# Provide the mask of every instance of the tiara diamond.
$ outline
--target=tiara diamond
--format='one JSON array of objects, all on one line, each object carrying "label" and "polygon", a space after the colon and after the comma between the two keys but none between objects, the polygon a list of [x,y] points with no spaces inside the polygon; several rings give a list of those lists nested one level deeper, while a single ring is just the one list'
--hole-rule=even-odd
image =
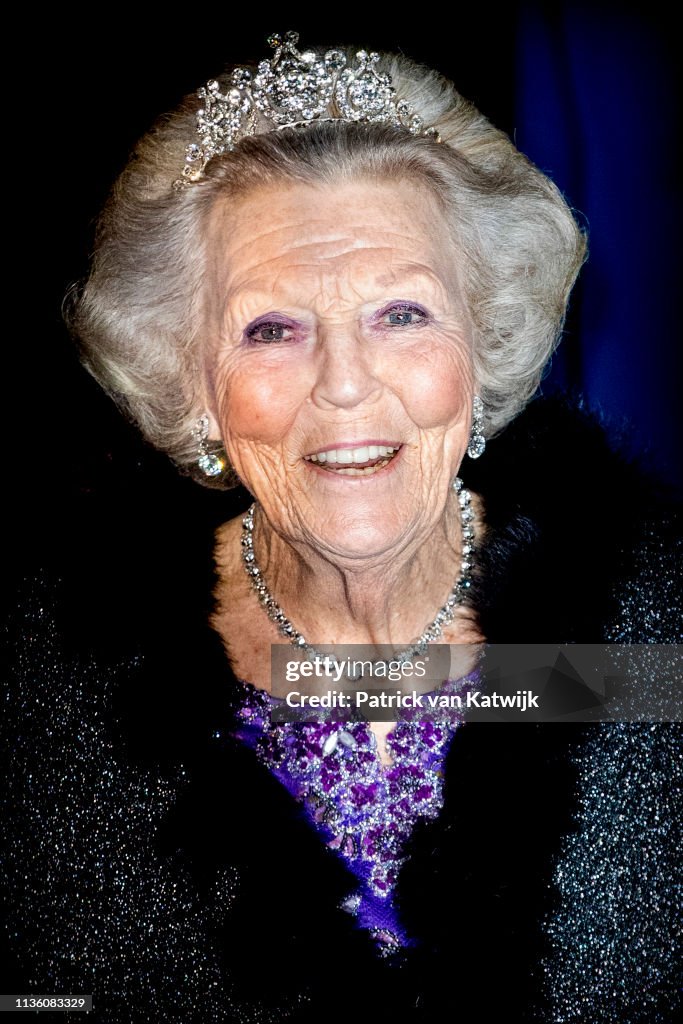
[{"label": "tiara diamond", "polygon": [[209,160],[232,150],[241,138],[256,134],[259,113],[273,122],[276,129],[323,120],[383,122],[405,128],[413,134],[429,136],[442,142],[436,127],[425,128],[423,122],[406,100],[397,100],[390,76],[375,68],[381,57],[377,52],[357,51],[353,63],[349,64],[345,53],[339,49],[330,49],[321,58],[312,51],[300,52],[297,48],[299,33],[289,30],[284,36],[275,32],[268,37],[268,44],[276,50],[273,59],[260,61],[255,76],[248,68],[238,67],[232,71],[227,91],[222,93],[219,82],[213,79],[197,91],[203,103],[196,116],[196,140],[186,146],[183,176],[174,182],[174,188],[181,189],[201,179]]}]

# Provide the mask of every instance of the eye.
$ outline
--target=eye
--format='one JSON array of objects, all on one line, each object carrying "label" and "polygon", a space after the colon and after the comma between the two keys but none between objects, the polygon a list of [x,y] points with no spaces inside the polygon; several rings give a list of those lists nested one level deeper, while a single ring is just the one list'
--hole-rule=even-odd
[{"label": "eye", "polygon": [[426,323],[429,318],[425,310],[418,306],[407,303],[396,303],[384,311],[379,316],[379,321],[382,326],[397,327],[402,327],[417,326]]},{"label": "eye", "polygon": [[245,337],[249,343],[258,344],[269,344],[292,340],[285,332],[292,332],[293,328],[284,323],[276,321],[262,321],[247,328],[245,332]]}]

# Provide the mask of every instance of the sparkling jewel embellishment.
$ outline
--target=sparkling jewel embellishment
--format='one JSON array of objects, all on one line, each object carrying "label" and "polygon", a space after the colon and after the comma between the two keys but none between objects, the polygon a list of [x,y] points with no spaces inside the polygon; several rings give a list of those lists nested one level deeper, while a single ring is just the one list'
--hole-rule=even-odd
[{"label": "sparkling jewel embellishment", "polygon": [[473,419],[470,437],[467,452],[470,458],[475,459],[482,455],[486,446],[486,441],[483,433],[484,425],[484,406],[480,397],[475,395],[473,401]]},{"label": "sparkling jewel embellishment", "polygon": [[[452,486],[458,495],[462,532],[462,557],[458,577],[446,601],[433,620],[410,646],[392,656],[392,661],[407,662],[425,653],[429,642],[436,641],[442,636],[443,628],[453,621],[456,607],[461,604],[471,586],[474,557],[474,511],[471,504],[471,494],[457,476]],[[265,611],[282,636],[302,651],[312,660],[316,658],[335,660],[332,656],[324,654],[311,645],[289,620],[270,592],[256,559],[253,542],[254,518],[257,502],[254,502],[242,519],[241,545],[243,565],[252,585]]]},{"label": "sparkling jewel embellishment", "polygon": [[207,477],[211,478],[219,476],[225,468],[224,460],[218,455],[208,450],[208,436],[209,424],[208,417],[205,413],[197,422],[197,424],[193,432],[198,446],[198,452],[197,463],[200,469]]},{"label": "sparkling jewel embellishment", "polygon": [[438,130],[434,127],[425,128],[423,121],[406,100],[397,100],[390,76],[376,69],[380,56],[377,52],[356,51],[354,64],[348,64],[346,54],[340,49],[331,49],[321,58],[311,51],[300,52],[297,48],[299,33],[289,30],[283,36],[276,32],[267,38],[275,53],[274,58],[260,62],[255,76],[248,68],[240,67],[233,70],[227,90],[222,93],[219,82],[213,79],[197,91],[204,105],[197,111],[196,139],[186,147],[185,164],[181,177],[173,183],[177,190],[201,179],[207,164],[212,157],[231,151],[240,138],[256,134],[258,112],[274,123],[275,129],[322,120],[384,122],[405,128],[412,134],[429,136],[440,142]]},{"label": "sparkling jewel embellishment", "polygon": [[[237,737],[254,749],[259,759],[305,808],[316,830],[322,834],[329,849],[345,860],[358,879],[359,886],[342,907],[357,918],[359,926],[369,930],[382,957],[413,941],[405,932],[392,901],[400,869],[406,860],[406,842],[419,819],[436,819],[443,805],[443,764],[452,738],[462,721],[452,715],[444,723],[421,718],[399,720],[385,740],[393,761],[385,768],[379,758],[375,735],[366,721],[294,722],[271,724],[271,712],[278,699],[242,680],[243,698],[238,713]],[[447,680],[440,692],[466,692],[469,687],[476,688],[480,670],[476,669],[462,680]]]},{"label": "sparkling jewel embellishment", "polygon": [[367,867],[367,883],[374,894],[385,898],[396,881],[399,868],[404,861],[403,847],[417,817],[435,817],[442,805],[441,770],[446,747],[456,723],[400,720],[385,740],[393,762],[385,769],[379,760],[375,735],[367,722],[281,723],[270,727],[270,696],[265,691],[248,692],[239,716],[244,721],[261,725],[261,736],[257,745],[259,758],[275,770],[304,803],[314,823],[327,827],[328,847],[350,861],[360,859]]}]

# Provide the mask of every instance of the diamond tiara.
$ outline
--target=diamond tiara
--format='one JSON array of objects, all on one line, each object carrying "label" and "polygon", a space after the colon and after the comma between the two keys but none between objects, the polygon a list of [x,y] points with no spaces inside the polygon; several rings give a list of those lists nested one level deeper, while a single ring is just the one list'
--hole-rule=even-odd
[{"label": "diamond tiara", "polygon": [[[330,49],[321,58],[311,51],[300,52],[296,47],[299,39],[298,32],[288,31],[283,36],[278,33],[271,34],[266,41],[275,51],[273,58],[259,62],[255,75],[246,67],[237,67],[231,72],[229,89],[222,94],[218,81],[212,79],[196,93],[204,103],[197,113],[196,140],[186,147],[185,164],[181,177],[173,183],[178,190],[200,180],[210,159],[232,150],[241,138],[256,134],[258,112],[275,123],[273,130],[320,121],[384,122],[405,128],[412,134],[430,136],[437,142],[442,142],[436,127],[425,128],[423,121],[406,100],[398,100],[389,75],[378,71],[374,66],[381,58],[377,52],[357,51],[351,65],[342,49]],[[330,107],[339,112],[332,116],[322,116],[330,113]]]}]

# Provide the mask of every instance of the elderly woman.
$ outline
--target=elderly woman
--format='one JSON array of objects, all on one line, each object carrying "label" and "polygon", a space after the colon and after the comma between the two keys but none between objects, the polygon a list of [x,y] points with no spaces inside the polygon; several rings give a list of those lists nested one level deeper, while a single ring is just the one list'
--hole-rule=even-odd
[{"label": "elderly woman", "polygon": [[599,423],[568,401],[532,398],[562,329],[569,294],[585,255],[585,240],[559,190],[439,74],[400,55],[299,48],[297,34],[271,37],[272,59],[231,70],[160,120],[137,146],[101,217],[90,276],[67,311],[86,366],[152,443],[212,491],[212,515],[199,514],[182,481],[151,508],[99,510],[62,573],[32,576],[19,592],[12,628],[20,649],[7,693],[14,765],[2,877],[10,909],[8,956],[15,991],[93,993],[96,1020],[209,1022],[392,1018],[432,1021],[446,1015],[514,1021],[660,1021],[675,1011],[673,788],[675,726],[519,724],[512,728],[460,720],[272,722],[271,647],[310,653],[330,644],[362,644],[406,660],[438,643],[451,645],[450,683],[477,679],[477,668],[457,660],[464,645],[511,643],[673,643],[679,627],[672,526],[640,471],[612,451]]}]

